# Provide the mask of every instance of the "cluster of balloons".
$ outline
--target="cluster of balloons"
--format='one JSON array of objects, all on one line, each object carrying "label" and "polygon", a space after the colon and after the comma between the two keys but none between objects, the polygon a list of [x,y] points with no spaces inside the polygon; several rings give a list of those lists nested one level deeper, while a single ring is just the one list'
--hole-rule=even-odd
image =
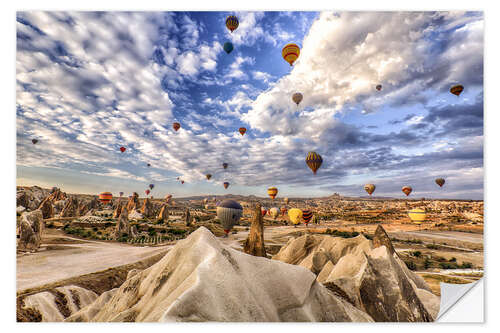
[{"label": "cluster of balloons", "polygon": [[[374,184],[365,184],[364,186],[364,190],[371,196],[374,191],[375,191],[376,187]],[[407,185],[402,187],[402,192],[407,196],[409,196],[413,190],[411,186],[410,186]],[[441,187],[445,184],[445,179],[443,178],[437,178],[436,180],[435,178],[435,183]]]}]

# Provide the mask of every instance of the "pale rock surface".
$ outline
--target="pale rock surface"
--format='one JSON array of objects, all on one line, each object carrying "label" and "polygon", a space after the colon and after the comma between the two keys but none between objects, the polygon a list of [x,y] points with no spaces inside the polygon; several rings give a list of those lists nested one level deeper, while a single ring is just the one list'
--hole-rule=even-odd
[{"label": "pale rock surface", "polygon": [[31,212],[24,212],[21,216],[19,227],[19,232],[18,249],[22,251],[36,251],[40,247],[42,232],[43,234],[44,225],[42,213],[39,209]]},{"label": "pale rock surface", "polygon": [[343,299],[336,296],[315,280],[315,275],[306,269],[274,260],[248,255],[223,244],[205,227],[200,227],[187,238],[178,242],[158,263],[130,277],[122,285],[106,303],[99,299],[95,303],[77,313],[67,320],[76,321],[87,320],[100,322],[105,321],[127,321],[148,322],[171,321],[243,321],[247,322],[312,321],[371,321],[371,317],[356,308]]},{"label": "pale rock surface", "polygon": [[[128,215],[128,219],[131,220],[136,220],[143,219],[143,215],[139,212],[134,209]],[[126,208],[125,206],[124,209]],[[125,214],[120,214],[123,215]]]},{"label": "pale rock surface", "polygon": [[67,322],[90,322],[91,320],[101,309],[115,294],[119,288],[115,288],[101,294],[96,300],[81,310],[73,314],[64,320]]}]

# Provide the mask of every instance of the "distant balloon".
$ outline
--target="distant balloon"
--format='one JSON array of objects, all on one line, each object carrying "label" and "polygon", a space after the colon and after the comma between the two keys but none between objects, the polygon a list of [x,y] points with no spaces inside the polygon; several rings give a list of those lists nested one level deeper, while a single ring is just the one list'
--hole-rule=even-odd
[{"label": "distant balloon", "polygon": [[146,190],[145,191],[146,195],[149,195],[150,194],[150,190],[148,189]]},{"label": "distant balloon", "polygon": [[289,199],[290,198],[286,197],[284,199],[285,204],[288,204],[289,203]]},{"label": "distant balloon", "polygon": [[234,48],[232,43],[230,42],[225,42],[223,46],[224,51],[228,54],[230,54],[233,50]]},{"label": "distant balloon", "polygon": [[246,132],[247,129],[244,127],[240,127],[239,130],[240,134],[243,136]]},{"label": "distant balloon", "polygon": [[33,144],[35,144],[39,141],[37,139],[33,139],[31,140]]},{"label": "distant balloon", "polygon": [[306,225],[309,223],[313,215],[312,211],[308,209],[306,209],[302,211],[302,217]]},{"label": "distant balloon", "polygon": [[435,179],[436,184],[438,184],[441,188],[445,183],[445,179],[443,178],[439,178]]},{"label": "distant balloon", "polygon": [[291,67],[293,64],[299,56],[300,54],[300,50],[299,46],[293,43],[288,44],[283,47],[282,51],[282,56],[286,62],[287,61]]},{"label": "distant balloon", "polygon": [[227,169],[228,165],[228,163],[223,163],[222,165],[224,169]]},{"label": "distant balloon", "polygon": [[226,26],[231,32],[231,33],[238,28],[239,24],[239,21],[237,17],[232,15],[226,18],[226,23],[225,21]]},{"label": "distant balloon", "polygon": [[313,172],[315,174],[322,164],[323,161],[321,156],[315,152],[309,152],[306,158],[306,163]]},{"label": "distant balloon", "polygon": [[151,164],[149,163],[146,164],[148,165],[146,166],[151,167]]},{"label": "distant balloon", "polygon": [[263,207],[262,206],[261,211],[262,216],[265,216],[267,212],[267,209]]},{"label": "distant balloon", "polygon": [[217,216],[220,221],[225,233],[228,234],[229,232],[242,216],[243,210],[242,206],[237,202],[233,200],[225,200],[218,204],[216,211],[217,211]]},{"label": "distant balloon", "polygon": [[126,148],[122,146],[121,148],[120,146],[120,150],[122,153],[126,151]]},{"label": "distant balloon", "polygon": [[280,210],[276,207],[271,207],[273,208],[269,209],[269,214],[273,219],[277,219],[276,218],[279,214]]},{"label": "distant balloon", "polygon": [[413,209],[408,212],[408,215],[412,221],[418,224],[419,224],[424,221],[425,221],[426,217],[426,212],[425,210],[420,208],[415,208],[417,209]]},{"label": "distant balloon", "polygon": [[204,197],[203,202],[205,205],[208,201],[208,199],[206,198],[205,199]]},{"label": "distant balloon", "polygon": [[458,84],[459,85],[455,85],[450,88],[450,93],[455,94],[453,95],[459,96],[462,92],[464,89],[464,87],[462,85]]},{"label": "distant balloon", "polygon": [[267,191],[267,195],[269,195],[274,201],[274,199],[278,193],[278,189],[277,188],[273,186],[273,187],[268,188]]},{"label": "distant balloon", "polygon": [[412,191],[412,187],[410,186],[405,186],[402,188],[402,192],[406,194],[407,197]]},{"label": "distant balloon", "polygon": [[99,194],[99,201],[104,204],[108,204],[111,201],[112,197],[112,193],[110,192],[103,192]]},{"label": "distant balloon", "polygon": [[230,182],[224,182],[223,185],[226,190],[230,184],[228,183]]},{"label": "distant balloon", "polygon": [[179,122],[174,122],[173,124],[173,128],[176,132],[177,131],[179,130],[181,126]]},{"label": "distant balloon", "polygon": [[303,99],[303,95],[301,93],[297,92],[292,95],[292,99],[297,105],[298,106],[302,100]]},{"label": "distant balloon", "polygon": [[154,184],[149,184],[149,188],[152,190],[154,188]]},{"label": "distant balloon", "polygon": [[289,218],[292,223],[292,224],[296,225],[300,224],[302,216],[302,212],[300,209],[296,208],[291,208],[293,209],[288,210],[288,214]]},{"label": "distant balloon", "polygon": [[210,174],[206,174],[206,179],[209,180],[211,179],[212,175]]},{"label": "distant balloon", "polygon": [[181,184],[184,184],[186,182],[183,180],[181,180]]},{"label": "distant balloon", "polygon": [[380,91],[382,89],[382,85],[381,84],[377,84],[379,85],[376,85],[376,90]]},{"label": "distant balloon", "polygon": [[364,185],[364,190],[371,196],[374,191],[375,191],[376,187],[374,184],[368,184]]},{"label": "distant balloon", "polygon": [[181,178],[179,177],[175,178],[178,180]]},{"label": "distant balloon", "polygon": [[119,192],[120,197],[122,197],[124,193],[125,192]]}]

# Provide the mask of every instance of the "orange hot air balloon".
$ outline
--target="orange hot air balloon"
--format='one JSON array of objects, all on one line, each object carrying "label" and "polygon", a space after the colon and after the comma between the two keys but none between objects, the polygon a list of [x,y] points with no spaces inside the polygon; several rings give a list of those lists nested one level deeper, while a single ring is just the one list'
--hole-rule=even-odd
[{"label": "orange hot air balloon", "polygon": [[273,199],[275,199],[276,196],[278,192],[278,189],[275,187],[272,187],[268,188],[267,192],[269,196]]},{"label": "orange hot air balloon", "polygon": [[126,148],[122,146],[122,147],[119,148],[122,153],[126,151]]},{"label": "orange hot air balloon", "polygon": [[176,132],[177,131],[179,130],[181,126],[179,122],[174,122],[173,124],[173,128]]},{"label": "orange hot air balloon", "polygon": [[315,152],[309,152],[306,158],[306,163],[313,172],[315,174],[320,167],[323,161],[321,156]]},{"label": "orange hot air balloon", "polygon": [[365,191],[371,196],[374,191],[375,191],[376,187],[374,184],[366,184],[364,187]]},{"label": "orange hot air balloon", "polygon": [[410,186],[405,186],[403,187],[402,188],[402,192],[406,194],[407,197],[412,191],[412,187]]},{"label": "orange hot air balloon", "polygon": [[112,197],[112,193],[110,192],[103,192],[99,194],[99,201],[104,204],[108,204],[111,201]]},{"label": "orange hot air balloon", "polygon": [[303,99],[303,95],[301,93],[297,92],[292,95],[292,99],[297,105],[298,106],[302,100]]},{"label": "orange hot air balloon", "polygon": [[459,85],[455,85],[450,88],[450,93],[455,94],[453,95],[459,96],[462,92],[464,89],[464,87],[462,85],[458,84]]},{"label": "orange hot air balloon", "polygon": [[226,26],[231,32],[231,33],[238,28],[239,24],[239,21],[237,17],[232,15],[226,18],[226,23],[225,21]]},{"label": "orange hot air balloon", "polygon": [[210,180],[212,176],[211,174],[206,174],[207,181],[208,180]]},{"label": "orange hot air balloon", "polygon": [[240,127],[239,130],[240,134],[243,136],[246,132],[247,129],[244,127]]},{"label": "orange hot air balloon", "polygon": [[293,43],[288,43],[282,50],[282,56],[286,62],[287,61],[291,67],[293,64],[299,56],[300,54],[300,50],[299,46]]},{"label": "orange hot air balloon", "polygon": [[227,189],[229,185],[229,182],[224,182],[223,185],[225,189]]},{"label": "orange hot air balloon", "polygon": [[445,179],[443,178],[439,178],[435,179],[436,184],[440,186],[441,188],[445,183]]},{"label": "orange hot air balloon", "polygon": [[302,212],[302,217],[306,225],[307,226],[311,219],[313,215],[312,211],[308,209],[304,209]]}]

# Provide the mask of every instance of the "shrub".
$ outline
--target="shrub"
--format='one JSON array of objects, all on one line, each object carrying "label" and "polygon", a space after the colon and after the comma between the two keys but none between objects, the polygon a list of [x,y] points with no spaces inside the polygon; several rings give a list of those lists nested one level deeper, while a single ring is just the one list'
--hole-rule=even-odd
[{"label": "shrub", "polygon": [[417,268],[416,264],[412,261],[405,261],[405,263],[408,268],[408,269],[412,270],[416,270]]},{"label": "shrub", "polygon": [[456,262],[457,259],[454,257],[453,257],[448,261],[451,262]]},{"label": "shrub", "polygon": [[419,251],[414,251],[410,253],[415,257],[417,257],[417,258],[421,256],[421,252]]},{"label": "shrub", "polygon": [[437,249],[440,247],[434,244],[427,244],[426,247],[430,249]]},{"label": "shrub", "polygon": [[167,232],[166,229],[164,229],[160,230],[161,235],[162,234],[165,234]]},{"label": "shrub", "polygon": [[471,268],[473,267],[472,263],[468,262],[463,262],[462,265],[458,266],[461,268]]},{"label": "shrub", "polygon": [[182,235],[187,232],[185,231],[187,230],[178,229],[170,229],[169,228],[168,233],[176,235]]},{"label": "shrub", "polygon": [[426,269],[430,267],[431,267],[432,262],[427,258],[426,258],[424,262],[424,268]]},{"label": "shrub", "polygon": [[93,227],[92,229],[95,233],[96,231],[97,233],[98,229],[97,227]]},{"label": "shrub", "polygon": [[455,263],[442,262],[438,264],[440,265],[439,266],[443,269],[454,269],[458,268],[458,265]]},{"label": "shrub", "polygon": [[105,228],[111,227],[113,224],[114,223],[108,222],[107,222],[104,224]]}]

